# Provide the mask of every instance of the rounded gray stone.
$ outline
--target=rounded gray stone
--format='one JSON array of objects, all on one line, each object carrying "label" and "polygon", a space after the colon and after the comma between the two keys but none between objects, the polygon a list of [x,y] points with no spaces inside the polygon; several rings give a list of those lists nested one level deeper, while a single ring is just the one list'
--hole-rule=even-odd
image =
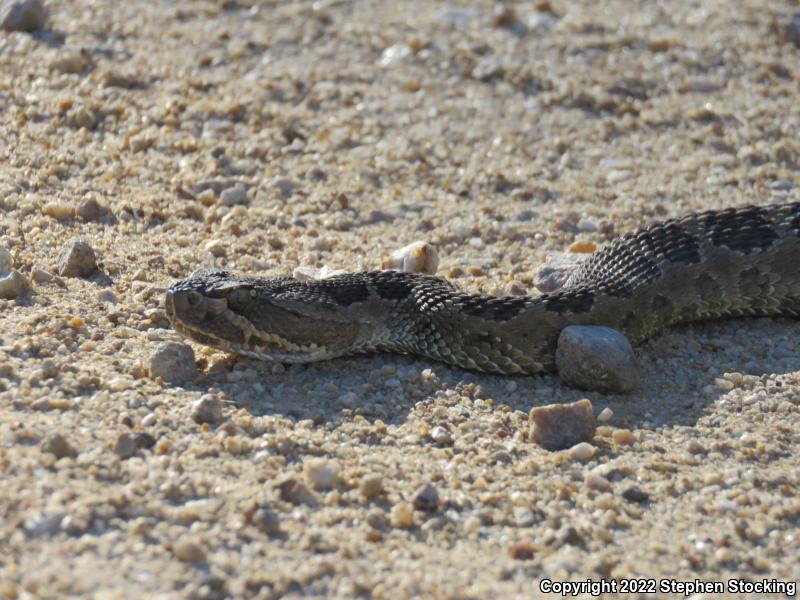
[{"label": "rounded gray stone", "polygon": [[628,393],[638,386],[640,379],[639,371],[634,352],[627,338],[620,332],[611,328],[602,326],[568,326],[560,332],[556,353],[556,364],[560,377],[565,384],[571,387],[608,393]]},{"label": "rounded gray stone", "polygon": [[7,31],[17,31],[30,32],[44,27],[47,15],[44,6],[40,0],[10,0],[0,3],[0,29]]},{"label": "rounded gray stone", "polygon": [[83,237],[77,237],[71,239],[62,246],[58,258],[58,274],[65,277],[87,277],[93,273],[97,267],[96,257],[93,249]]},{"label": "rounded gray stone", "polygon": [[177,342],[166,342],[159,345],[150,357],[149,372],[152,379],[160,378],[166,383],[178,385],[194,381],[195,375],[195,358],[193,349],[188,345]]}]

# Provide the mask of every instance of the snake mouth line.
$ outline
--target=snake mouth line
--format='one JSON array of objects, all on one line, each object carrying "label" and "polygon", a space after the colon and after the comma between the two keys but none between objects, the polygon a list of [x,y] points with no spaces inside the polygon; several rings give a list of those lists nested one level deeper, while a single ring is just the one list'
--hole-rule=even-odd
[{"label": "snake mouth line", "polygon": [[[246,318],[227,308],[215,311],[215,318],[218,322],[222,321],[227,326],[233,328],[233,334],[243,339],[243,342],[233,341],[222,336],[213,335],[203,323],[195,325],[192,319],[186,319],[177,308],[174,295],[168,291],[166,305],[168,319],[176,332],[198,343],[225,351],[266,361],[293,364],[316,362],[340,355],[327,348],[314,343],[305,345],[295,343],[275,333],[260,331]],[[212,299],[217,303],[223,299]]]}]

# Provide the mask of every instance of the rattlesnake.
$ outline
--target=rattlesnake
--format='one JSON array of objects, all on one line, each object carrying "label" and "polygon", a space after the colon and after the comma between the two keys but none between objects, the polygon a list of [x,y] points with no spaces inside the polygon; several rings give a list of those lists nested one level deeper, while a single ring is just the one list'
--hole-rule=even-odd
[{"label": "rattlesnake", "polygon": [[257,358],[289,363],[318,361],[363,352],[391,352],[415,354],[467,369],[503,374],[534,373],[555,369],[555,347],[561,329],[572,324],[600,324],[620,330],[635,344],[674,324],[730,316],[800,316],[800,202],[786,204],[710,211],[661,222],[614,240],[579,266],[559,292],[535,297],[521,296],[495,297],[466,293],[443,278],[392,271],[375,271],[347,274],[305,283],[292,278],[259,279],[237,276],[218,269],[201,269],[169,287],[166,297],[166,312],[176,331],[203,344]]}]

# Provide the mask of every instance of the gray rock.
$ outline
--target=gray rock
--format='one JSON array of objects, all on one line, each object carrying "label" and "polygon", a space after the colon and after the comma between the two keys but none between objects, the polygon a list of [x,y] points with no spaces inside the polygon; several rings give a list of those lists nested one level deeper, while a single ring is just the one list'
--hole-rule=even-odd
[{"label": "gray rock", "polygon": [[571,387],[608,393],[627,393],[636,388],[640,380],[639,370],[633,350],[627,338],[620,332],[610,328],[601,326],[570,326],[563,329],[559,337],[556,353],[556,363],[560,377],[565,384]]},{"label": "gray rock", "polygon": [[586,255],[562,252],[555,252],[548,255],[546,263],[538,268],[535,274],[534,281],[534,287],[539,291],[543,293],[551,293],[556,291],[562,287],[567,281],[576,268],[586,259]]},{"label": "gray rock", "polygon": [[159,345],[150,358],[149,371],[150,377],[154,379],[161,378],[164,382],[176,385],[192,382],[195,377],[195,359],[193,349],[188,345],[177,342],[166,342]]},{"label": "gray rock", "polygon": [[77,237],[68,241],[62,246],[58,256],[58,271],[59,275],[67,277],[87,277],[93,273],[97,267],[96,257],[93,248],[81,237]]},{"label": "gray rock", "polygon": [[529,418],[532,429],[531,438],[533,442],[548,450],[559,450],[571,447],[581,442],[590,440],[594,435],[596,428],[596,420],[594,416],[591,402],[587,399],[583,399],[577,402],[568,404],[553,404],[541,407],[534,407],[530,413]]},{"label": "gray rock", "polygon": [[99,221],[111,215],[109,207],[101,203],[94,197],[90,195],[85,198],[78,206],[76,210],[76,215],[84,221]]},{"label": "gray rock", "polygon": [[227,206],[239,205],[247,204],[248,201],[246,189],[240,185],[235,185],[237,186],[230,187],[221,192],[220,199],[221,203]]},{"label": "gray rock", "polygon": [[205,394],[192,404],[192,417],[195,422],[202,423],[215,424],[222,420],[222,404],[218,397],[212,394]]},{"label": "gray rock", "polygon": [[423,485],[415,491],[413,498],[413,504],[416,509],[428,511],[433,511],[437,510],[439,503],[439,498],[438,493],[435,487],[429,483]]},{"label": "gray rock", "polygon": [[117,438],[114,445],[114,453],[122,459],[127,459],[134,455],[136,448],[134,438],[128,433],[122,433]]},{"label": "gray rock", "polygon": [[7,31],[19,31],[30,32],[44,27],[47,15],[44,6],[40,0],[22,0],[20,1],[5,1],[0,7],[0,29]]},{"label": "gray rock", "polygon": [[29,281],[24,275],[13,269],[8,275],[0,278],[0,298],[7,299],[14,299],[23,295],[30,290],[31,286]]},{"label": "gray rock", "polygon": [[280,520],[277,513],[267,508],[261,508],[255,512],[253,520],[257,527],[263,532],[269,535],[274,535],[280,533]]}]

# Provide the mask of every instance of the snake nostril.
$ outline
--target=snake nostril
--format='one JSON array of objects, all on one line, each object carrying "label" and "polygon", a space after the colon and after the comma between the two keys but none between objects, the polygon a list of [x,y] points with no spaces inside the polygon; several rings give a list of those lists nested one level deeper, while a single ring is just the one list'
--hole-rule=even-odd
[{"label": "snake nostril", "polygon": [[202,295],[197,292],[192,291],[187,295],[186,300],[190,307],[196,307],[201,303],[202,299]]}]

